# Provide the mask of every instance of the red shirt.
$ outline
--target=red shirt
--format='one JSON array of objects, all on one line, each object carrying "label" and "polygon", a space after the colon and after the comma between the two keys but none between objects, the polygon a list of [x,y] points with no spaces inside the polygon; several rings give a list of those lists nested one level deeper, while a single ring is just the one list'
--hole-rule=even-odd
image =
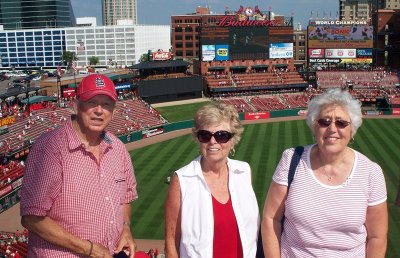
[{"label": "red shirt", "polygon": [[227,258],[243,258],[243,253],[241,241],[236,219],[233,209],[231,200],[230,198],[226,204],[222,204],[218,201],[212,195],[212,199],[214,218],[214,229],[213,252],[213,258],[221,258],[219,257]]},{"label": "red shirt", "polygon": [[[118,242],[123,226],[123,205],[137,199],[136,182],[129,154],[121,141],[112,134],[105,133],[100,146],[100,157],[99,164],[91,152],[87,151],[72,127],[71,119],[63,125],[48,133],[43,134],[35,143],[27,159],[21,195],[21,216],[25,215],[48,216],[54,220],[69,232],[83,239],[89,239],[94,243],[98,243],[108,248],[111,254]],[[50,244],[32,232],[29,233],[28,257],[81,257],[63,248]]]}]

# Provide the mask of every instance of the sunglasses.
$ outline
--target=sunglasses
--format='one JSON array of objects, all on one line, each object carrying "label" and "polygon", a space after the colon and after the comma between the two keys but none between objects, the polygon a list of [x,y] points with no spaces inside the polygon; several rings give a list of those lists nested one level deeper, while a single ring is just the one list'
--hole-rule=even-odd
[{"label": "sunglasses", "polygon": [[343,129],[352,123],[346,120],[338,119],[334,121],[328,118],[322,118],[316,121],[320,127],[326,128],[330,126],[332,122],[333,122],[338,129]]},{"label": "sunglasses", "polygon": [[199,130],[197,133],[197,139],[202,143],[207,143],[211,140],[212,136],[218,143],[225,143],[229,141],[233,136],[234,134],[230,132],[222,130],[218,131],[214,132],[216,133],[211,133],[210,131],[204,130]]}]

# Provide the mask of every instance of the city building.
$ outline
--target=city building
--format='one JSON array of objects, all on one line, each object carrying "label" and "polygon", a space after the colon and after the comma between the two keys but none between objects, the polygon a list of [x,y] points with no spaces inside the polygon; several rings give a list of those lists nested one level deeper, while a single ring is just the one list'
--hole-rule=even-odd
[{"label": "city building", "polygon": [[97,22],[96,17],[80,17],[76,18],[76,26],[79,27],[84,27],[97,26]]},{"label": "city building", "polygon": [[28,0],[1,0],[0,7],[0,24],[7,30],[35,29],[36,28],[56,28],[74,26],[74,16],[70,0],[34,0],[36,1]]},{"label": "city building", "polygon": [[37,66],[55,66],[59,63],[62,53],[65,48],[65,30],[57,28],[48,28],[47,29],[15,30],[0,31],[0,44],[1,66],[6,67],[14,66],[14,67]]},{"label": "city building", "polygon": [[77,62],[78,66],[86,66],[90,57],[95,56],[99,58],[99,65],[108,65],[129,66],[138,63],[142,55],[148,53],[148,50],[155,51],[159,49],[169,50],[171,46],[170,35],[170,26],[166,25],[135,25],[133,26],[109,26],[87,27],[81,27],[65,28],[66,40],[66,50],[76,53],[79,60]]},{"label": "city building", "polygon": [[108,26],[106,25],[126,25],[126,21],[122,24],[117,21],[122,20],[131,20],[132,24],[137,24],[137,0],[102,0],[102,9],[103,25]]},{"label": "city building", "polygon": [[369,21],[371,18],[371,0],[340,0],[339,5],[339,16],[340,20],[365,20]]},{"label": "city building", "polygon": [[307,52],[307,30],[303,30],[300,24],[298,27],[294,30],[293,31],[293,47],[294,65],[298,68],[305,67],[308,53]]},{"label": "city building", "polygon": [[43,29],[21,30],[0,31],[0,45],[1,67],[40,67],[44,66],[51,67],[57,66],[60,62],[63,51],[75,52],[79,60],[77,62],[78,68],[87,66],[89,62],[88,59],[93,56],[97,57],[99,61],[98,65],[108,65],[129,66],[138,62],[143,54],[147,54],[148,50],[155,51],[162,49],[169,50],[171,46],[170,39],[170,26],[164,25],[137,25],[133,26],[108,26],[86,27],[52,28]]},{"label": "city building", "polygon": [[204,7],[197,7],[196,12],[192,14],[180,15],[175,15],[171,17],[171,37],[173,54],[175,58],[180,59],[189,59],[198,58],[199,54],[199,32],[201,24],[215,23],[221,15],[217,15],[211,14],[208,8]]},{"label": "city building", "polygon": [[400,69],[400,10],[395,10],[381,9],[376,12],[376,36],[374,50],[375,48],[375,66],[387,66],[391,68]]},{"label": "city building", "polygon": [[[171,16],[171,37],[173,54],[175,58],[180,59],[190,60],[199,58],[200,36],[202,26],[203,27],[215,25],[220,22],[224,18],[229,19],[235,17],[238,12],[244,12],[244,9],[240,11],[236,10],[232,11],[226,10],[224,14],[217,14],[211,13],[207,7],[197,7],[194,13],[182,15],[175,15]],[[271,12],[265,13],[261,14],[268,19],[270,18],[282,24],[286,22],[289,23],[292,21],[285,20],[285,16],[276,15]],[[246,7],[250,10],[251,9],[254,13],[254,8]]]}]

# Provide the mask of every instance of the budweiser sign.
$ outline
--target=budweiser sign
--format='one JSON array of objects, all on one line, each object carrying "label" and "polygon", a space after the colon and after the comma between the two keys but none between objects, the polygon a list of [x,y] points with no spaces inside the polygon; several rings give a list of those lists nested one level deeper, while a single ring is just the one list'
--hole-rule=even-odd
[{"label": "budweiser sign", "polygon": [[152,56],[153,60],[167,60],[171,59],[171,52],[155,52],[151,54],[153,55]]},{"label": "budweiser sign", "polygon": [[232,16],[224,16],[220,21],[218,24],[218,26],[227,27],[235,27],[254,26],[278,26],[279,24],[279,22],[275,20],[238,20],[234,17]]}]

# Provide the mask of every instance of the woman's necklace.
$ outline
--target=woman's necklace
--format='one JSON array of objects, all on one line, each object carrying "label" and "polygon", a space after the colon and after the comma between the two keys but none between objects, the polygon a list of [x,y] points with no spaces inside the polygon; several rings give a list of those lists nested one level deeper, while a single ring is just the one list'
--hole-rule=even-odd
[{"label": "woman's necklace", "polygon": [[326,171],[325,169],[325,165],[324,165],[321,157],[319,151],[318,152],[318,157],[320,161],[322,169],[324,173],[327,178],[328,181],[331,182],[334,176],[334,174],[329,175]]},{"label": "woman's necklace", "polygon": [[333,177],[333,175],[329,175],[326,171],[324,166],[322,166],[322,168],[324,172],[325,176],[326,176],[328,181],[332,181]]}]

